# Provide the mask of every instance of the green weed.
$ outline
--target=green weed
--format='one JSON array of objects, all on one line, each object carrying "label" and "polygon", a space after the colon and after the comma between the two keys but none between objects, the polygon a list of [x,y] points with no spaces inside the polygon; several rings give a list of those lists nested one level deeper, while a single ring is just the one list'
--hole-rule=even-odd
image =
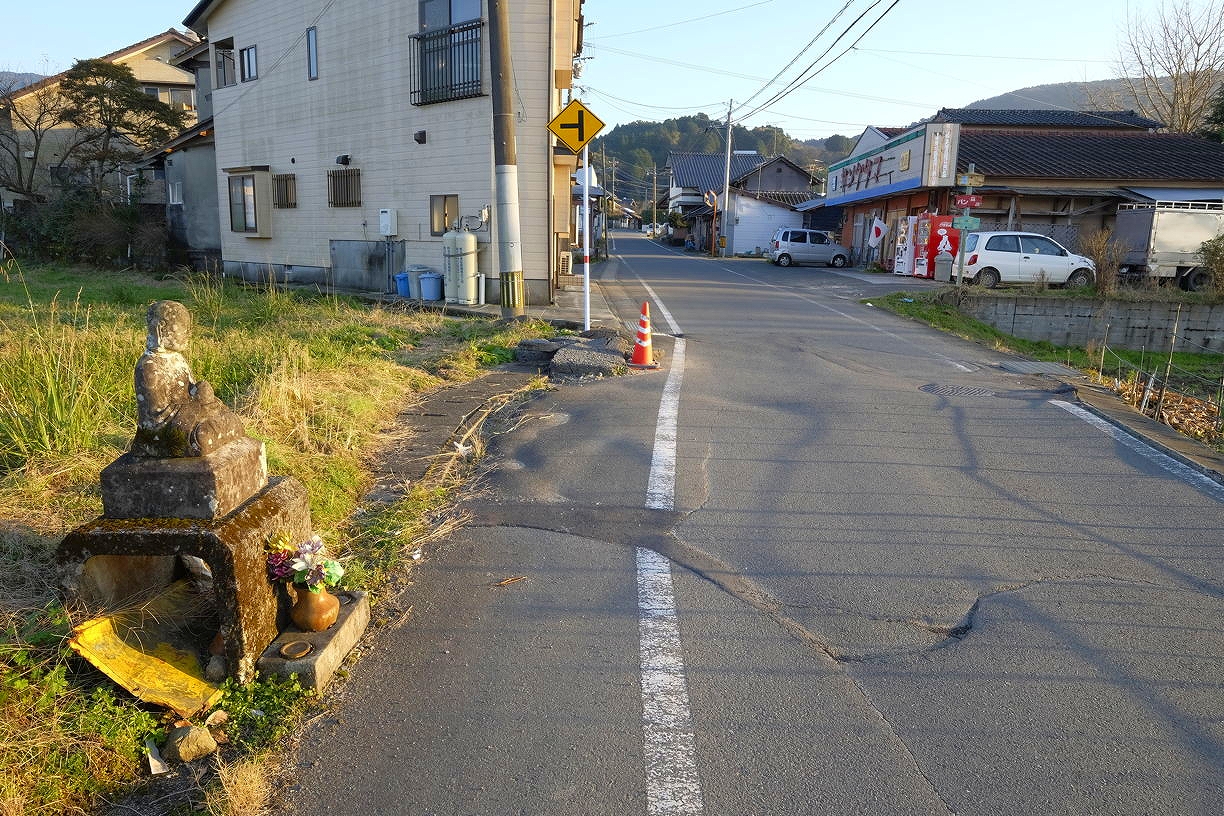
[{"label": "green weed", "polygon": [[313,692],[302,687],[295,674],[286,679],[260,677],[245,686],[228,679],[222,687],[223,696],[219,705],[229,716],[225,732],[236,748],[242,751],[254,751],[278,743],[298,728],[308,699],[313,696]]}]

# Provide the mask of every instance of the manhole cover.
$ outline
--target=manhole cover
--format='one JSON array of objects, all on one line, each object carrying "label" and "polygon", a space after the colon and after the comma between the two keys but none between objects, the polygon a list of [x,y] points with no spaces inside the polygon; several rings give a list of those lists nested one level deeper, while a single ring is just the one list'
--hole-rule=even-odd
[{"label": "manhole cover", "polygon": [[941,396],[980,397],[991,397],[996,396],[992,390],[979,387],[958,385],[940,384],[930,384],[919,387],[921,391]]}]

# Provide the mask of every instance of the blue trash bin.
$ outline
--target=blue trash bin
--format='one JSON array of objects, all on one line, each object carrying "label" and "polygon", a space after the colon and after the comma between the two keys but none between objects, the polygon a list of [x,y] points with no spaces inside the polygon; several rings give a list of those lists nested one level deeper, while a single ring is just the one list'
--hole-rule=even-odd
[{"label": "blue trash bin", "polygon": [[442,283],[443,275],[440,273],[426,273],[420,275],[421,299],[428,301],[437,301],[443,299],[443,290]]},{"label": "blue trash bin", "polygon": [[396,290],[398,296],[405,298],[410,297],[410,275],[406,272],[402,272],[394,275]]}]

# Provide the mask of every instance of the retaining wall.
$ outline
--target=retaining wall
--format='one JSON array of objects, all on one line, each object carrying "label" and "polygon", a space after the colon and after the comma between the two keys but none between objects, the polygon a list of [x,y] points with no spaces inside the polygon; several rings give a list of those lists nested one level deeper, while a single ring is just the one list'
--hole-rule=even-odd
[{"label": "retaining wall", "polygon": [[1176,304],[1152,302],[1129,303],[1083,299],[1043,298],[1023,296],[991,296],[965,295],[960,305],[961,311],[1008,334],[1034,341],[1045,341],[1062,346],[1083,346],[1104,341],[1111,347],[1138,350],[1167,349],[1177,319],[1177,351],[1224,353],[1224,305],[1182,305],[1179,318]]}]

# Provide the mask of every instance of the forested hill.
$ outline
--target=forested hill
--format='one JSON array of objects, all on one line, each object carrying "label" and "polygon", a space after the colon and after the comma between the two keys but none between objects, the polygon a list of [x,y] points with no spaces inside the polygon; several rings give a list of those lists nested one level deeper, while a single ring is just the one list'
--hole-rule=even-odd
[{"label": "forested hill", "polygon": [[[618,197],[638,200],[647,197],[652,166],[660,170],[665,166],[669,152],[722,153],[725,149],[723,138],[724,124],[703,114],[657,122],[639,121],[620,125],[590,143],[592,163],[596,168],[611,167],[615,158]],[[750,129],[734,126],[732,146],[734,150],[754,150],[766,156],[783,155],[805,168],[815,163],[822,170],[828,163],[846,157],[856,137],[835,135],[823,140],[800,141],[790,138],[780,127],[764,126]],[[647,196],[640,195],[643,189],[647,190]]]}]

